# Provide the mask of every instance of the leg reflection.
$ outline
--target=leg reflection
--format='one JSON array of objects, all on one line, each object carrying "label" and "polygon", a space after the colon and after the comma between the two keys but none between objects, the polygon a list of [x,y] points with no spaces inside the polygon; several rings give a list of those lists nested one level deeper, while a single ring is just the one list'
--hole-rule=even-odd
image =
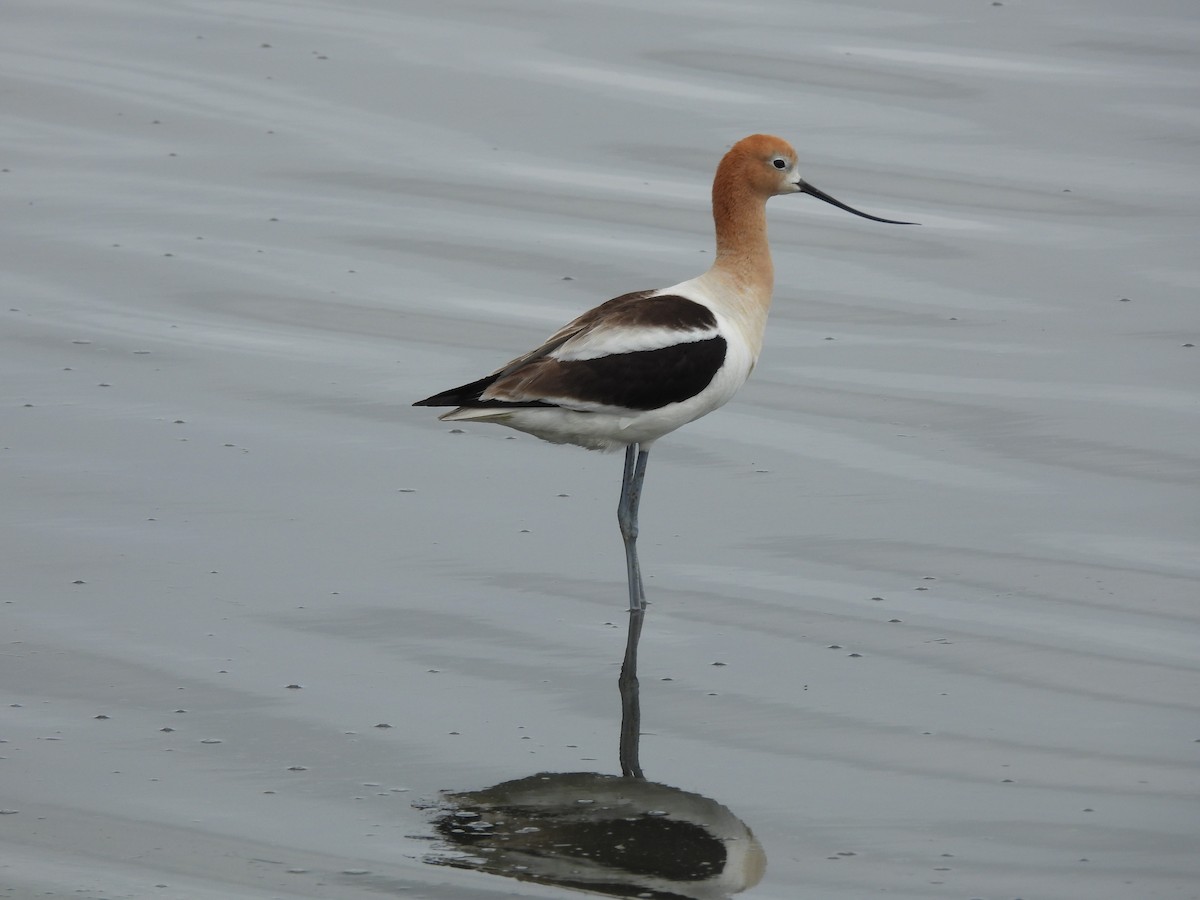
[{"label": "leg reflection", "polygon": [[637,672],[637,653],[644,615],[644,608],[629,610],[629,624],[625,654],[618,683],[621,697],[622,709],[619,753],[622,775],[644,780],[639,757],[640,731],[640,690]]}]

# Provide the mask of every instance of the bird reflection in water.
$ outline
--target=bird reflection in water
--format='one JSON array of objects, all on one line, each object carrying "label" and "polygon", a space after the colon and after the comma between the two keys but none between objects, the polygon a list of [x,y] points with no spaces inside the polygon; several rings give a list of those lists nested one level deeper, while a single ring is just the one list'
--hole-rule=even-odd
[{"label": "bird reflection in water", "polygon": [[614,896],[682,900],[718,900],[758,884],[766,867],[765,853],[749,828],[724,805],[700,795],[642,779],[594,773],[542,773],[474,792],[444,793],[433,824],[445,842],[442,852],[426,856],[426,862]]},{"label": "bird reflection in water", "polygon": [[518,879],[614,896],[677,900],[718,900],[757,885],[765,871],[766,855],[751,830],[726,807],[701,795],[645,780],[639,763],[640,715],[636,654],[642,616],[633,614],[619,682],[622,706],[619,755],[623,776],[594,773],[541,773],[473,792],[444,792],[434,809],[434,827],[444,841],[438,852],[425,856],[427,863],[475,870]]}]

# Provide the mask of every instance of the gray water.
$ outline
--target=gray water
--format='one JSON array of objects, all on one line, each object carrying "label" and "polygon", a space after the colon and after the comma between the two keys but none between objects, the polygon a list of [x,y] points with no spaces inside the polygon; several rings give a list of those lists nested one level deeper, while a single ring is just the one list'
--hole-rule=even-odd
[{"label": "gray water", "polygon": [[149,898],[568,897],[568,891],[425,864],[431,830],[416,802],[547,771],[617,772],[617,671],[624,640],[624,571],[614,513],[621,458],[547,445],[491,425],[453,429],[409,402],[485,373],[602,299],[695,276],[710,261],[709,179],[724,149],[749,132],[779,133],[800,149],[804,177],[850,204],[921,228],[878,226],[805,198],[778,198],[768,207],[778,282],[765,353],[735,402],[656,445],[642,508],[642,558],[651,605],[642,642],[643,764],[649,777],[722,803],[755,832],[769,863],[751,898],[1200,898],[1198,482],[1200,15],[1189,2],[885,3],[565,2],[10,0],[1,13],[0,513],[4,644],[0,659],[0,884],[6,894]]}]

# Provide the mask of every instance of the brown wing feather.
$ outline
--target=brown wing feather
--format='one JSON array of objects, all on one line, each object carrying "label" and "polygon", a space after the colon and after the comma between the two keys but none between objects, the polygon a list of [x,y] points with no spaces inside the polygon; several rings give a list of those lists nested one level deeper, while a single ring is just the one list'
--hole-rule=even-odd
[{"label": "brown wing feather", "polygon": [[563,326],[538,347],[506,363],[485,378],[440,393],[413,405],[485,407],[571,405],[572,399],[585,407],[599,404],[634,409],[649,409],[681,400],[704,388],[723,363],[726,343],[719,337],[649,350],[611,354],[583,360],[559,360],[554,353],[574,341],[585,342],[589,335],[608,330],[669,329],[682,335],[715,329],[717,319],[707,307],[679,295],[653,295],[653,291],[638,291],[616,297],[588,311]]},{"label": "brown wing feather", "polygon": [[498,378],[502,378],[535,360],[548,356],[572,339],[580,337],[593,329],[599,324],[607,322],[618,316],[622,318],[629,317],[631,310],[636,310],[642,301],[650,295],[653,291],[639,291],[625,294],[609,300],[587,311],[562,327],[552,335],[540,346],[510,361],[492,373]]}]

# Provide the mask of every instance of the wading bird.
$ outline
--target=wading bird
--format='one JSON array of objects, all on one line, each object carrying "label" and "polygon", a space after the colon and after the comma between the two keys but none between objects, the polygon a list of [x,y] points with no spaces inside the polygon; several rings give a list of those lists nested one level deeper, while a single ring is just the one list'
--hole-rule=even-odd
[{"label": "wading bird", "polygon": [[775,195],[807,194],[861,217],[890,224],[916,224],[870,216],[839,201],[799,177],[795,150],[781,138],[757,133],[738,141],[719,162],[711,190],[716,234],[716,257],[706,273],[670,287],[624,294],[595,307],[562,327],[539,347],[507,363],[486,377],[418,401],[415,406],[456,407],[439,417],[446,421],[495,422],[548,441],[604,450],[627,449],[617,515],[625,548],[631,623],[623,678],[636,670],[636,643],[646,602],[636,547],[639,502],[650,448],[657,439],[727,403],[748,378],[760,353],[775,277],[768,245],[765,202]]}]

